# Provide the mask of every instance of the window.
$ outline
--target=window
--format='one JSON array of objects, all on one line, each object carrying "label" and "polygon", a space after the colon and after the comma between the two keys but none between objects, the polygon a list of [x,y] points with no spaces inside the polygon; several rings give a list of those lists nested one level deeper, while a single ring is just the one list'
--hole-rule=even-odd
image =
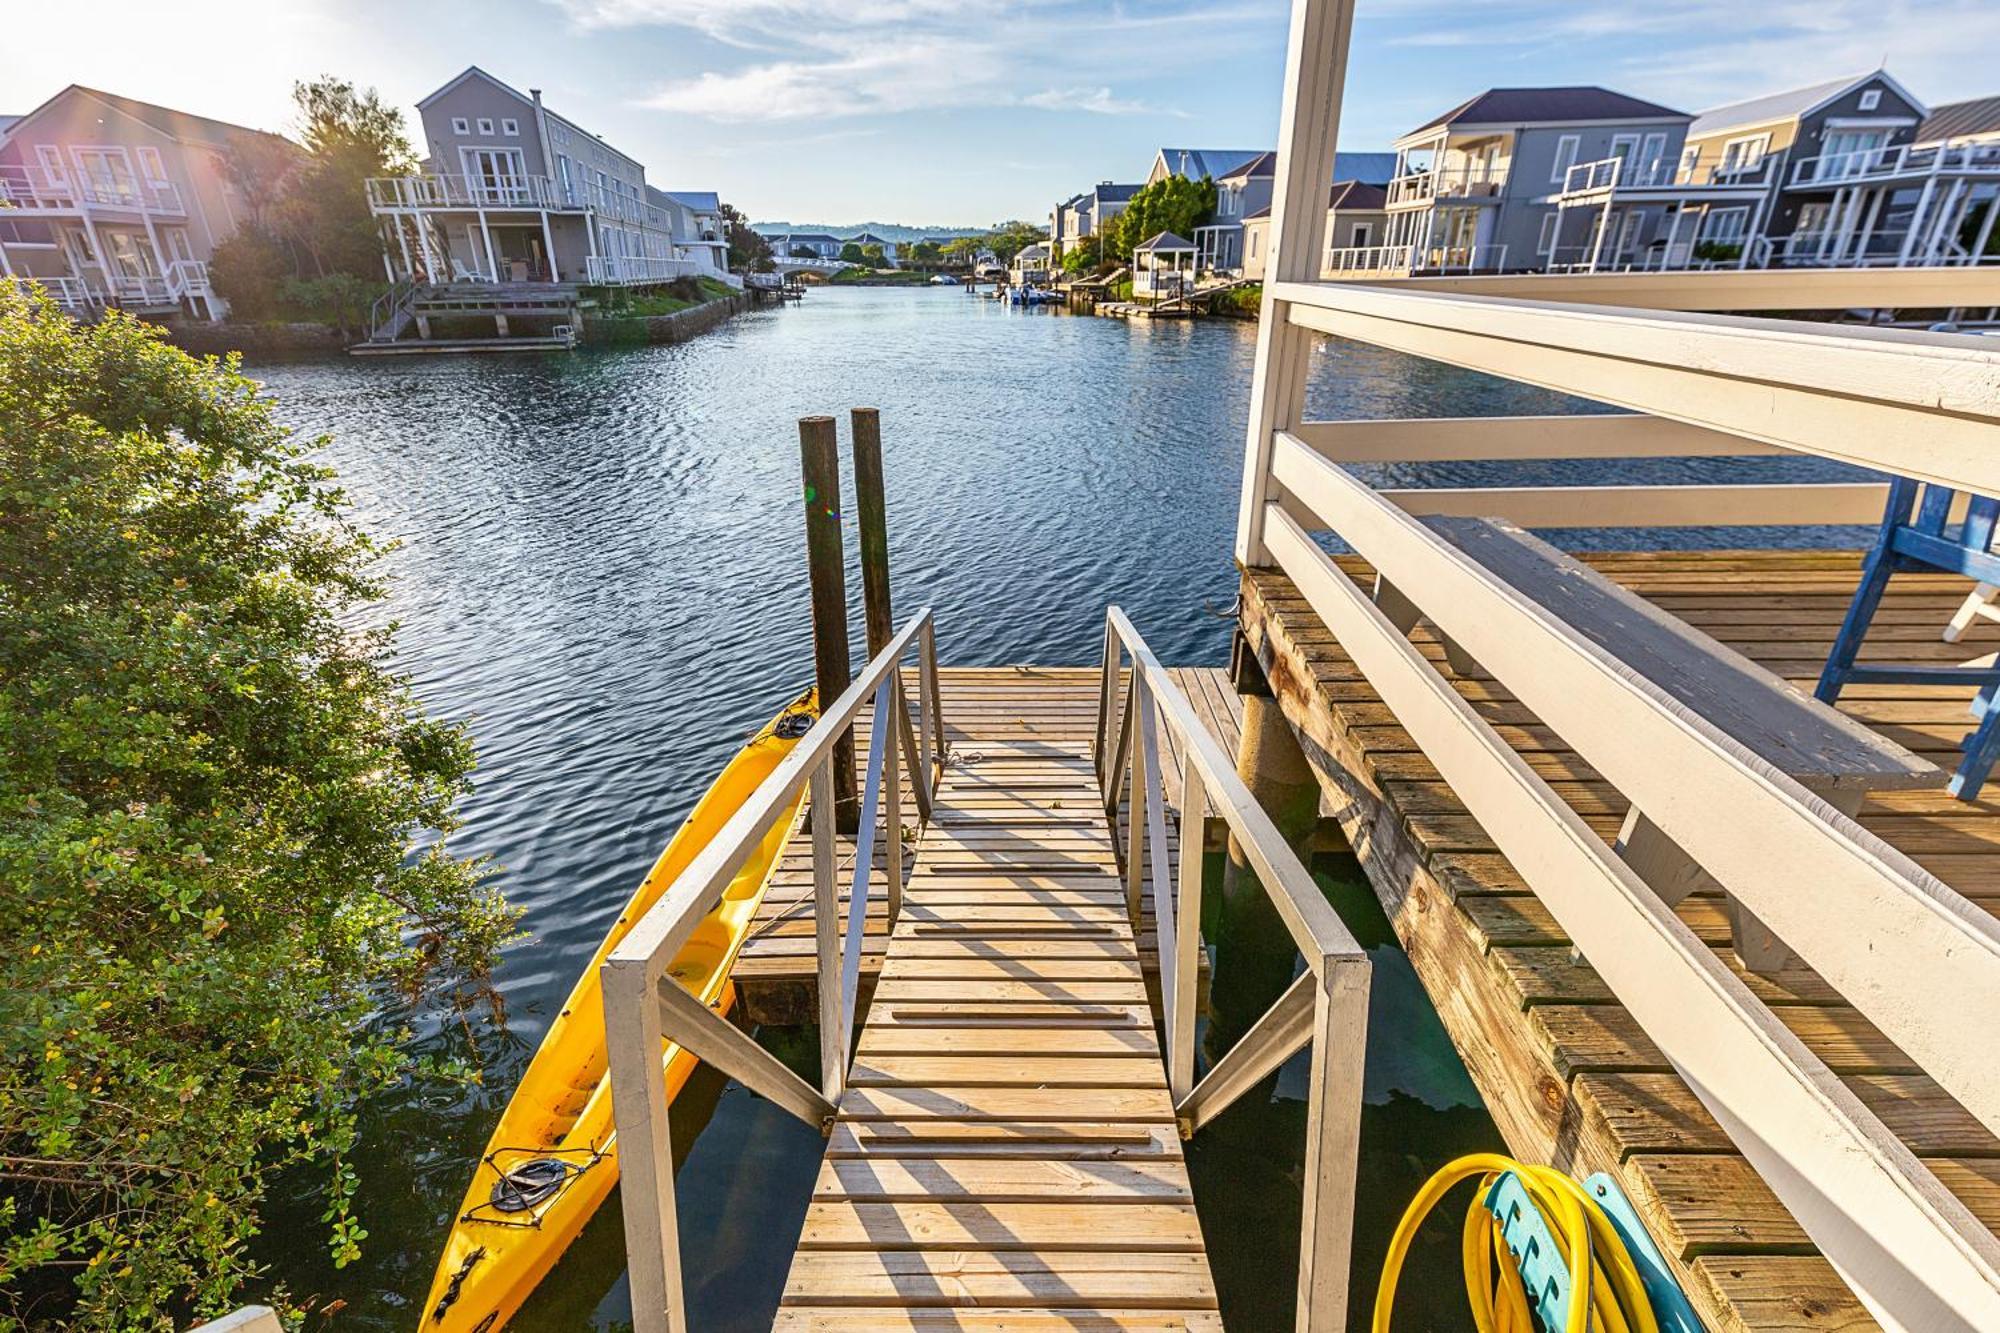
[{"label": "window", "polygon": [[483,117],[478,119],[477,123],[478,131],[481,135],[490,135],[494,133],[494,121],[490,118]]},{"label": "window", "polygon": [[1635,134],[1619,134],[1612,137],[1610,156],[1628,163],[1639,148],[1639,136]]},{"label": "window", "polygon": [[1871,88],[1862,93],[1859,100],[1859,110],[1864,112],[1876,110],[1880,105],[1882,94],[1880,89]]},{"label": "window", "polygon": [[137,150],[137,159],[142,173],[149,184],[166,184],[168,180],[161,155],[156,147],[140,146]]},{"label": "window", "polygon": [[1561,219],[1561,212],[1550,212],[1542,218],[1537,253],[1546,258],[1553,256]]},{"label": "window", "polygon": [[1770,138],[1767,134],[1731,140],[1725,143],[1718,174],[1727,176],[1756,169],[1762,162],[1768,151]]},{"label": "window", "polygon": [[1646,136],[1641,149],[1639,165],[1648,183],[1661,183],[1660,178],[1663,174],[1666,139],[1665,133],[1651,133]]},{"label": "window", "polygon": [[1564,184],[1568,171],[1576,164],[1580,143],[1579,135],[1565,134],[1560,137],[1557,144],[1552,175],[1552,183]]},{"label": "window", "polygon": [[1252,230],[1248,232],[1247,245],[1247,257],[1253,259],[1258,256],[1261,230]]},{"label": "window", "polygon": [[508,136],[518,136],[519,132],[518,121],[512,118],[504,118],[501,122],[501,133]]},{"label": "window", "polygon": [[1691,177],[1699,162],[1701,150],[1698,146],[1690,145],[1684,148],[1681,160],[1681,172]]},{"label": "window", "polygon": [[1700,240],[1722,244],[1738,243],[1743,239],[1747,224],[1747,208],[1732,208],[1711,212],[1704,221],[1700,233]]},{"label": "window", "polygon": [[1350,245],[1355,248],[1368,248],[1373,242],[1372,223],[1355,223],[1352,228],[1350,234]]},{"label": "window", "polygon": [[451,127],[454,134],[465,135],[470,134],[470,124],[466,117],[454,117],[451,121]]}]

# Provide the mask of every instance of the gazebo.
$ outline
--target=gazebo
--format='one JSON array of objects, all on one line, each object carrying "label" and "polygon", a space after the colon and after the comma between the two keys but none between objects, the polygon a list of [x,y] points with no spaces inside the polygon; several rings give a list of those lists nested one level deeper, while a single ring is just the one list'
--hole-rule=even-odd
[{"label": "gazebo", "polygon": [[1194,243],[1172,232],[1162,231],[1134,248],[1133,295],[1157,298],[1177,298],[1193,290],[1197,249]]}]

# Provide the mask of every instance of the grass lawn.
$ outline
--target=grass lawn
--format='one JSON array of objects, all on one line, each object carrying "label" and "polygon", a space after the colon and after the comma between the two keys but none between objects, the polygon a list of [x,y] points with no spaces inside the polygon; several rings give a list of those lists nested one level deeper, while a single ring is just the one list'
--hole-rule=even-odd
[{"label": "grass lawn", "polygon": [[733,290],[719,280],[707,276],[694,279],[678,279],[670,284],[644,292],[628,293],[604,312],[608,315],[623,318],[633,318],[668,315],[733,294]]}]

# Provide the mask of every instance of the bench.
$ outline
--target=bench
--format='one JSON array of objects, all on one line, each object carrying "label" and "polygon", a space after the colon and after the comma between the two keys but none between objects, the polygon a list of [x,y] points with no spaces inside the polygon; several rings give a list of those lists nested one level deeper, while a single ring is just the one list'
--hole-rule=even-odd
[{"label": "bench", "polygon": [[[1756,756],[1849,816],[1856,814],[1868,792],[1943,786],[1945,774],[1934,765],[1786,682],[1768,670],[1511,523],[1485,518],[1432,517],[1421,520],[1435,535],[1540,607],[1669,699],[1697,714]],[[1615,850],[1670,907],[1713,880],[1636,807],[1625,814]],[[1784,945],[1731,897],[1727,900],[1734,945],[1746,968],[1763,973],[1778,971],[1792,960]],[[1419,613],[1400,593],[1378,581],[1376,599],[1384,614],[1406,632],[1414,627]],[[1478,667],[1447,639],[1447,661],[1460,676],[1475,673]]]}]

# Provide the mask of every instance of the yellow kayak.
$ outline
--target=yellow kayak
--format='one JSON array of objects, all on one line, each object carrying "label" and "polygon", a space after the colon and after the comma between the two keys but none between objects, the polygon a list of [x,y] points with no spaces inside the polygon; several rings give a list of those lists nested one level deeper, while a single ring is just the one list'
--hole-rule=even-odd
[{"label": "yellow kayak", "polygon": [[[533,1058],[491,1137],[455,1220],[423,1309],[420,1333],[491,1333],[505,1324],[591,1218],[619,1178],[598,969],[607,956],[809,729],[817,708],[810,689],[763,728],[725,768],[659,857],[588,964]],[[702,919],[669,970],[692,994],[727,1013],[735,995],[728,979],[796,813],[795,801],[726,889],[719,905]],[[670,1041],[663,1046],[663,1070],[669,1101],[678,1094],[697,1062]]]}]

